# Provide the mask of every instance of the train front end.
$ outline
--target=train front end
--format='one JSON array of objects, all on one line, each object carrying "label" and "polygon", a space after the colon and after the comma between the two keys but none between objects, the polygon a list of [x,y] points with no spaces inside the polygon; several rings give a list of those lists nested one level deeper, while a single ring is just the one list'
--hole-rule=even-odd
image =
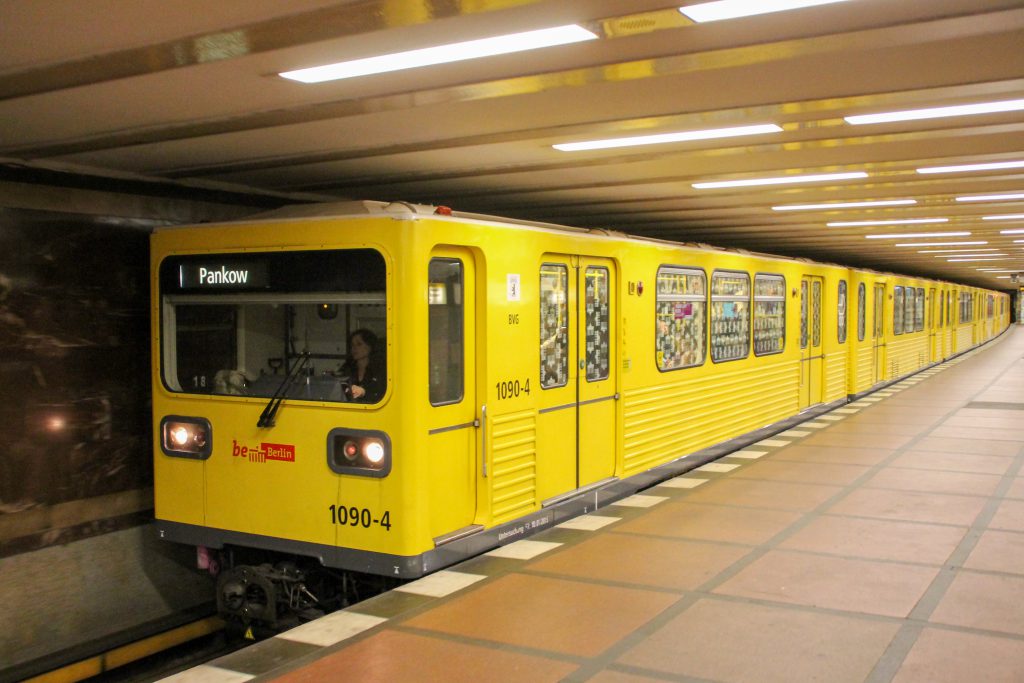
[{"label": "train front end", "polygon": [[316,607],[320,597],[307,584],[301,558],[309,558],[310,564],[372,575],[406,578],[422,574],[402,487],[407,483],[393,459],[403,440],[392,378],[399,360],[389,341],[393,332],[391,279],[395,264],[377,223],[355,219],[344,226],[345,241],[334,247],[322,246],[324,225],[218,227],[157,231],[152,239],[154,467],[156,525],[161,538],[199,547],[199,557],[219,571],[218,598],[222,612],[247,621],[275,624],[284,611]]}]

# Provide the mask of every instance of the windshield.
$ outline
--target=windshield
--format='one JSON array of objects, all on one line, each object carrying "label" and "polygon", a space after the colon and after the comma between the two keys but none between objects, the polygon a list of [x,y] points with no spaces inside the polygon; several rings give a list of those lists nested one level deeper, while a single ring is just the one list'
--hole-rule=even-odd
[{"label": "windshield", "polygon": [[161,265],[162,339],[162,376],[167,388],[176,392],[272,398],[290,373],[307,355],[309,359],[283,395],[288,398],[321,401],[379,403],[386,388],[386,270],[383,256],[373,249],[187,256],[165,259]]}]

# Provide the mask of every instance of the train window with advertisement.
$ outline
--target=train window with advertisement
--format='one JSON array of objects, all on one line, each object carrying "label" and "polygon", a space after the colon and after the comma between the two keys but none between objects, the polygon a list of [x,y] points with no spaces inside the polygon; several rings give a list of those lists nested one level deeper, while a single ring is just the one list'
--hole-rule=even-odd
[{"label": "train window with advertisement", "polygon": [[750,337],[750,277],[747,273],[723,271],[715,271],[712,276],[711,297],[711,353],[713,362],[719,362],[742,359],[749,355]]},{"label": "train window with advertisement", "polygon": [[914,302],[913,313],[913,329],[917,332],[923,332],[925,328],[925,288],[918,287],[918,296]]},{"label": "train window with advertisement", "polygon": [[609,327],[610,305],[610,293],[609,270],[604,267],[588,266],[584,276],[585,280],[586,314],[585,318],[586,354],[585,364],[587,381],[592,382],[609,378],[610,360],[610,331]]},{"label": "train window with advertisement", "polygon": [[905,287],[905,301],[904,324],[904,333],[909,334],[915,331],[915,312],[916,300],[914,287]]},{"label": "train window with advertisement", "polygon": [[858,316],[857,331],[858,341],[864,341],[866,333],[866,283],[859,283],[858,288]]},{"label": "train window with advertisement", "polygon": [[801,306],[800,329],[800,343],[801,349],[806,349],[809,341],[808,330],[808,314],[809,310],[808,291],[808,285],[806,280],[802,280],[801,285]]},{"label": "train window with advertisement", "polygon": [[812,347],[819,347],[821,344],[821,331],[822,289],[822,283],[818,280],[813,280],[811,287],[811,325]]},{"label": "train window with advertisement", "polygon": [[847,282],[841,279],[838,285],[838,297],[837,306],[838,320],[837,331],[838,341],[840,344],[845,343],[847,335]]},{"label": "train window with advertisement", "polygon": [[430,402],[435,406],[456,403],[462,400],[464,393],[464,309],[463,285],[464,269],[461,260],[449,258],[433,258],[428,265],[428,306],[429,310],[428,331],[428,357],[429,361],[428,378]]},{"label": "train window with advertisement", "polygon": [[[176,392],[322,401],[376,403],[382,399],[387,386],[386,357],[386,301],[387,267],[382,253],[372,249],[331,250],[210,254],[167,257],[160,266],[161,336],[161,377],[169,390]],[[358,373],[363,384],[352,390]]]},{"label": "train window with advertisement", "polygon": [[893,322],[893,334],[898,335],[903,334],[904,328],[904,288],[901,286],[895,286],[894,291]]},{"label": "train window with advertisement", "polygon": [[703,365],[706,355],[706,310],[707,290],[706,275],[702,270],[672,266],[661,266],[657,273],[655,330],[656,362],[659,370],[664,371]]},{"label": "train window with advertisement", "polygon": [[946,315],[947,327],[952,327],[955,323],[953,318],[954,304],[954,300],[955,296],[953,291],[949,291],[947,295],[947,304]]},{"label": "train window with advertisement", "polygon": [[786,286],[784,277],[780,275],[756,274],[754,282],[754,306],[753,310],[754,324],[753,336],[754,340],[754,353],[758,356],[779,353],[784,350],[786,326],[785,314],[786,296]]},{"label": "train window with advertisement", "polygon": [[568,333],[568,268],[562,264],[542,264],[540,275],[540,386],[545,389],[567,385],[569,372]]},{"label": "train window with advertisement", "polygon": [[987,299],[987,318],[991,320],[994,316],[994,297],[988,294]]}]

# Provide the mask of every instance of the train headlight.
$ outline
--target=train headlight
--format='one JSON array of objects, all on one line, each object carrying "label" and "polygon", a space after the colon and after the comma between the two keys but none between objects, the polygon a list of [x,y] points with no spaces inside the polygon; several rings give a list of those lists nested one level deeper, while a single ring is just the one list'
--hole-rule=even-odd
[{"label": "train headlight", "polygon": [[207,459],[212,451],[212,429],[208,420],[196,417],[166,416],[161,421],[161,449],[165,454],[170,456],[200,459]]},{"label": "train headlight", "polygon": [[334,473],[382,478],[388,475],[391,469],[391,443],[389,437],[382,432],[377,431],[346,429],[341,428],[330,431],[328,438],[328,465]]}]

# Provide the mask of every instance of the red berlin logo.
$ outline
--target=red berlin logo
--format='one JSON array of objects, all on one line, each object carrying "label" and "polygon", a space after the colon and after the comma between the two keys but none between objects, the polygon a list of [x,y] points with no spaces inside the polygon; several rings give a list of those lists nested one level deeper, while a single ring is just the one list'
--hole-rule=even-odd
[{"label": "red berlin logo", "polygon": [[259,448],[240,446],[236,440],[233,440],[232,453],[232,457],[238,457],[247,458],[250,462],[259,463],[270,461],[291,462],[295,461],[296,454],[294,445],[289,445],[266,443],[261,443]]}]

